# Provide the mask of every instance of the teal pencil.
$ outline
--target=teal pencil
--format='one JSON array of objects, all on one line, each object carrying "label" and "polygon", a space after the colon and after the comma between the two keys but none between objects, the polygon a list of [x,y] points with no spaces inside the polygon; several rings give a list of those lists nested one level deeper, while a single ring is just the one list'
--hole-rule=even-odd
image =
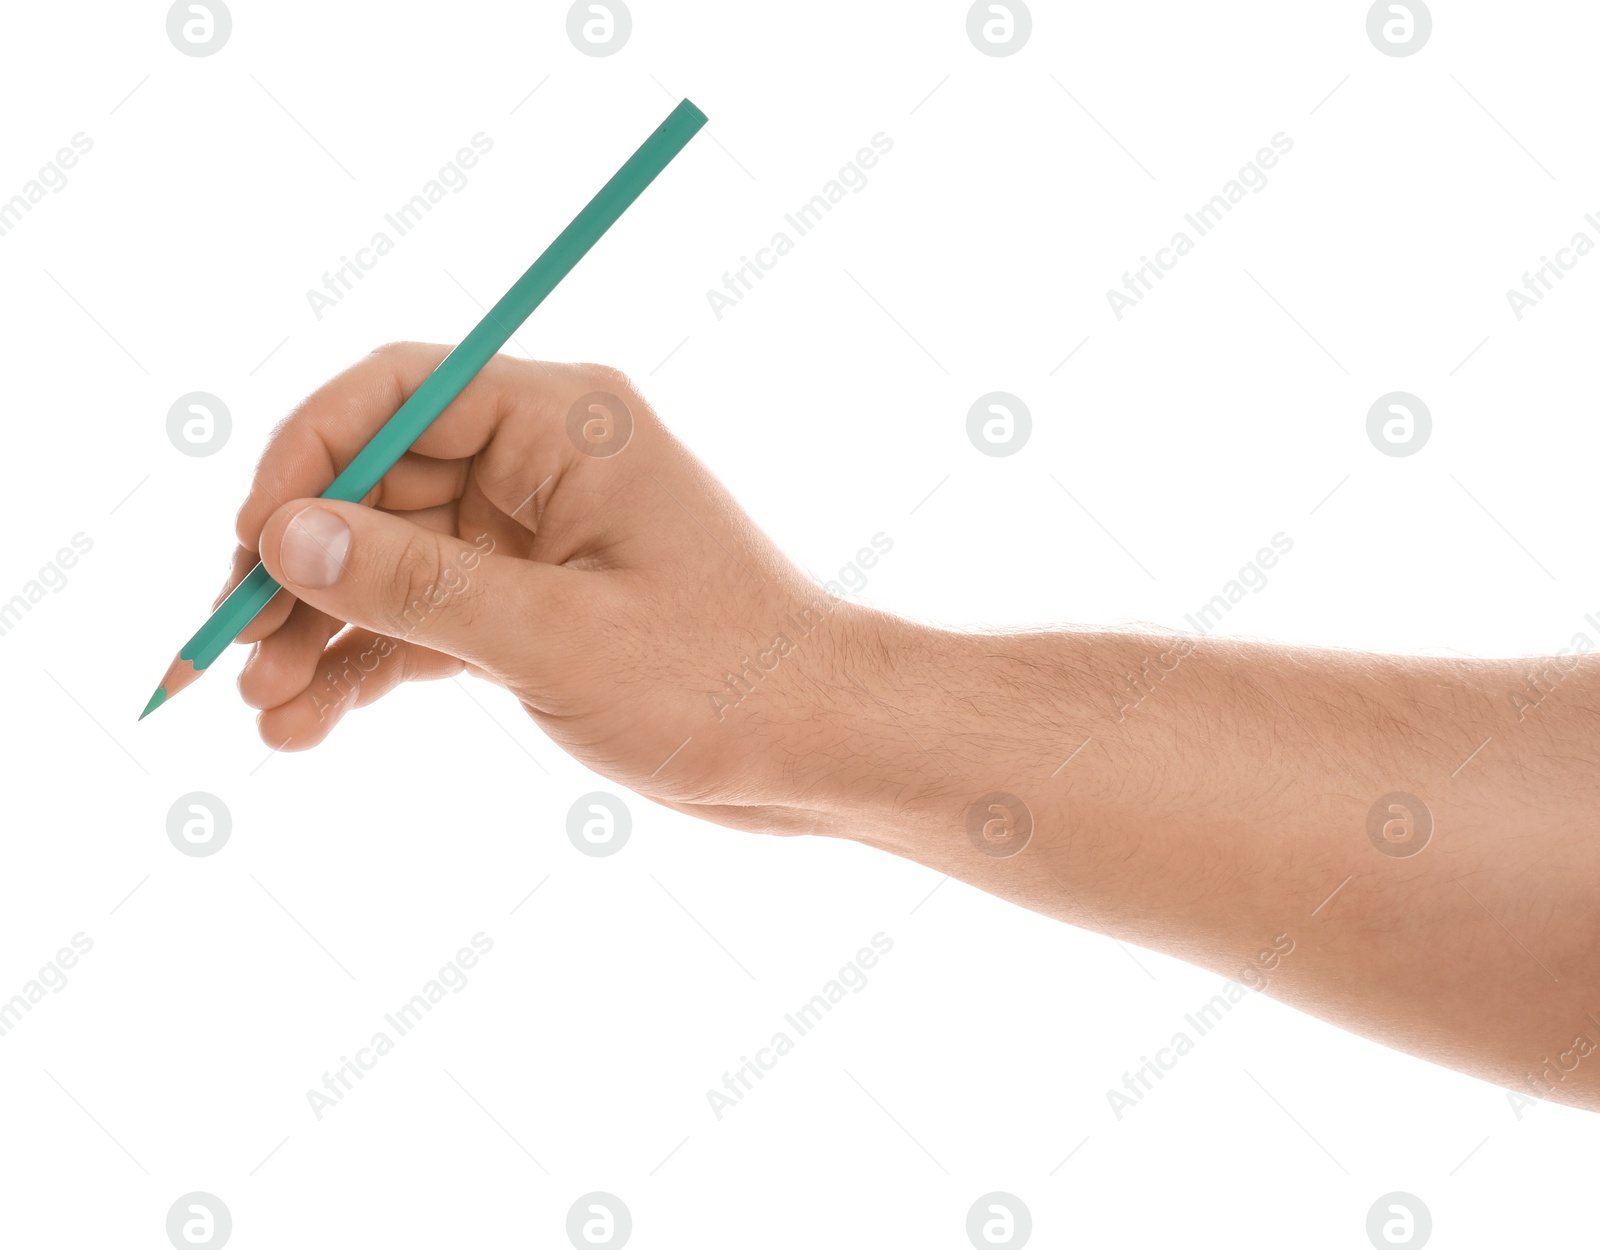
[{"label": "teal pencil", "polygon": [[[366,496],[561,281],[707,121],[704,113],[684,98],[451,353],[432,372],[323,493],[322,498],[357,501]],[[142,712],[140,720],[199,677],[282,588],[259,562],[182,648]]]}]

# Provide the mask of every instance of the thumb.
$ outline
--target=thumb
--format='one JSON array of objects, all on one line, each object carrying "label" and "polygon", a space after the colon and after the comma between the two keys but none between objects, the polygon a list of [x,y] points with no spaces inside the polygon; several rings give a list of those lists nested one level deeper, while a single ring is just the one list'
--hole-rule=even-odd
[{"label": "thumb", "polygon": [[268,519],[259,544],[261,559],[272,576],[299,599],[341,621],[449,654],[494,673],[536,679],[550,640],[543,623],[571,618],[552,601],[571,592],[575,572],[493,553],[494,540],[487,533],[475,543],[422,527],[395,515],[349,502],[320,499],[298,501],[282,506]]}]

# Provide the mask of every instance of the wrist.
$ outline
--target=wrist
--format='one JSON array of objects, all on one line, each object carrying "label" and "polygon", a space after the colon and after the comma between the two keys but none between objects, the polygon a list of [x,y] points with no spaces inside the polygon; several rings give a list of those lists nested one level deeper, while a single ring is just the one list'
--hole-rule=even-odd
[{"label": "wrist", "polygon": [[1059,826],[1066,819],[1065,800],[1071,770],[1062,766],[1091,734],[1092,697],[1074,664],[1073,634],[968,634],[934,628],[852,604],[834,634],[831,686],[834,698],[825,757],[811,773],[809,806],[832,816],[823,831],[929,859],[976,856],[1004,860],[1024,849],[1037,825]]}]

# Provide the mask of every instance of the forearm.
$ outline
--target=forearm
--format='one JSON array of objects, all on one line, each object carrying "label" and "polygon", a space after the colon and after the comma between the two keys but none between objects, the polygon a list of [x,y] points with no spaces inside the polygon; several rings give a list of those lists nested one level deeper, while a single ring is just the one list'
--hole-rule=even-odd
[{"label": "forearm", "polygon": [[[258,555],[285,590],[241,637],[260,644],[240,683],[275,749],[314,746],[348,709],[400,683],[471,670],[505,685],[552,738],[589,766],[663,804],[738,827],[852,837],[918,860],[1024,906],[1184,957],[1376,1038],[1513,1086],[1600,1108],[1600,993],[1600,863],[1591,829],[1600,741],[1600,681],[1591,665],[1397,659],[1110,632],[974,635],[922,628],[834,597],[792,566],[614,370],[499,359],[479,377],[385,481],[378,508],[316,499],[329,474],[437,365],[448,349],[404,344],[376,353],[313,396],[277,434],[239,521],[241,578]],[[602,392],[632,414],[627,455],[575,454],[560,417]],[[1432,820],[1432,839],[1413,856],[1380,835],[1385,820]],[[390,661],[351,680],[348,656],[382,647]],[[323,648],[340,621],[353,633]]]},{"label": "forearm", "polygon": [[1600,750],[1600,682],[1591,666],[1381,657],[1123,633],[953,635],[862,612],[839,632],[835,661],[847,702],[831,782],[818,785],[828,831],[889,849],[1038,911],[1185,958],[1384,1042],[1519,1089],[1600,1108],[1600,1057],[1582,1065],[1580,1052],[1600,1043],[1600,859],[1591,836]]}]

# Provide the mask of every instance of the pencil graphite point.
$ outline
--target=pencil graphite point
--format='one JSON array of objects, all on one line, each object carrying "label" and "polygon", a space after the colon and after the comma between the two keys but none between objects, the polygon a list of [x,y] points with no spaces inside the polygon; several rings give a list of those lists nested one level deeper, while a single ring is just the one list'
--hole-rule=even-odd
[{"label": "pencil graphite point", "polygon": [[197,670],[191,661],[178,657],[171,665],[139,717],[142,720],[184,688],[198,679],[203,670]]}]

